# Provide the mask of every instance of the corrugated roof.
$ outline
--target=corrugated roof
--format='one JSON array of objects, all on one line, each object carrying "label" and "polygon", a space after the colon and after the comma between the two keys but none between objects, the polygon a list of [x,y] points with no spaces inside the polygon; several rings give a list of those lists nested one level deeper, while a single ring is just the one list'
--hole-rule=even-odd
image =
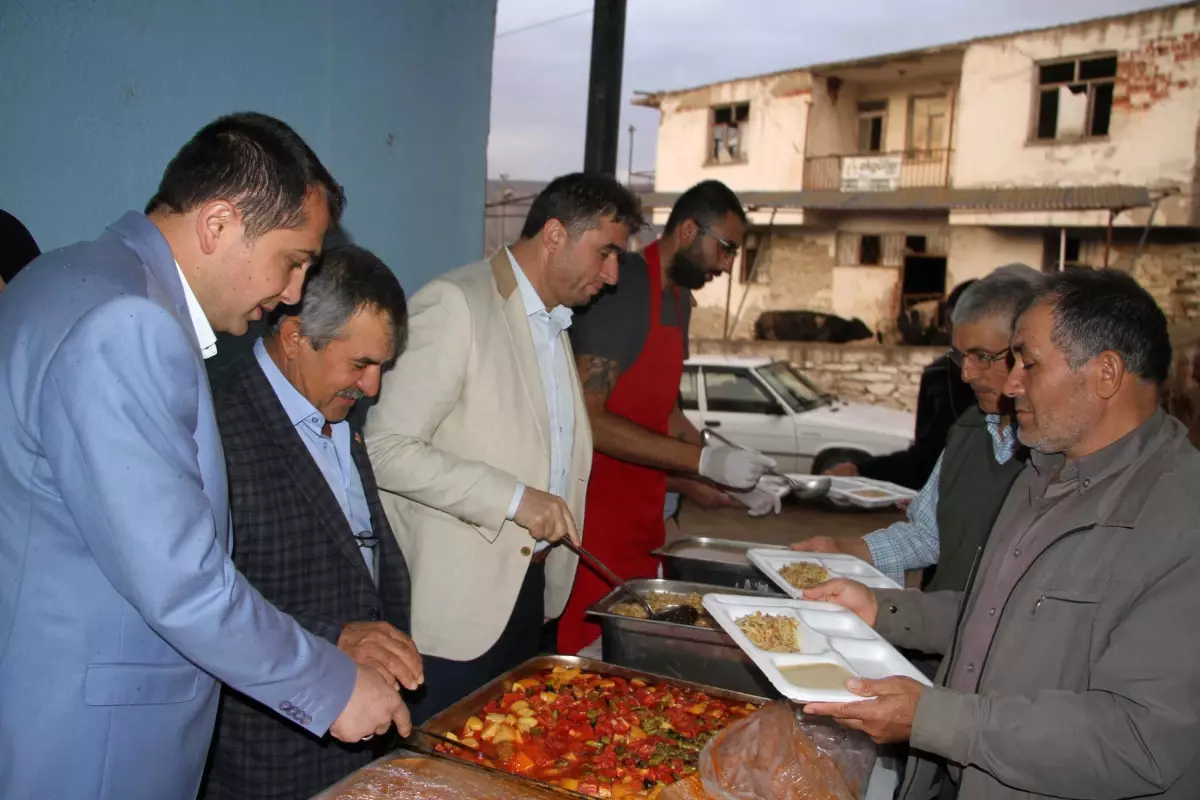
[{"label": "corrugated roof", "polygon": [[[862,192],[842,192],[831,190],[814,190],[794,192],[739,192],[739,197],[747,208],[788,208],[839,211],[973,210],[988,211],[1076,211],[1118,209],[1148,206],[1152,203],[1149,192],[1145,187],[1115,185],[1090,186],[972,189],[930,187],[924,188],[903,188],[892,191]],[[681,193],[655,193],[640,194],[644,208],[670,208]]]}]

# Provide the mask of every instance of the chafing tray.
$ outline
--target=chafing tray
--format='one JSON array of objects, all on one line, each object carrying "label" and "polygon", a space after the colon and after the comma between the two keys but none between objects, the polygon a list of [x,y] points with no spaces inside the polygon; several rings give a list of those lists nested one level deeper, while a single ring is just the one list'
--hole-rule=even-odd
[{"label": "chafing tray", "polygon": [[[690,626],[624,616],[611,611],[613,606],[630,600],[621,590],[615,590],[587,610],[588,616],[601,625],[603,654],[606,661],[626,667],[718,687],[722,689],[773,698],[780,696],[763,674],[725,632],[718,627]],[[754,595],[759,593],[688,582],[653,579],[629,580],[630,587],[643,597],[653,592],[702,595],[710,592]]]},{"label": "chafing tray", "polygon": [[747,551],[752,548],[787,549],[781,546],[707,537],[688,537],[671,542],[652,552],[662,560],[664,579],[692,582],[715,587],[723,587],[762,593],[783,595],[747,558]]},{"label": "chafing tray", "polygon": [[[576,656],[541,656],[529,660],[512,670],[500,676],[457,703],[436,715],[415,731],[409,741],[425,749],[432,749],[438,741],[422,735],[421,728],[436,733],[460,733],[468,718],[481,715],[486,704],[509,690],[511,684],[558,666],[627,679],[639,678],[653,684],[667,685],[703,692],[710,696],[736,702],[760,705],[768,701],[763,697],[704,685]],[[572,797],[584,796],[541,781],[524,779],[541,787]],[[494,770],[506,776],[510,773]]]},{"label": "chafing tray", "polygon": [[[456,758],[401,748],[352,773],[326,790],[314,796],[311,800],[401,800],[427,796],[428,785],[414,787],[408,784],[409,776],[451,790],[441,792],[440,796],[448,797],[452,791],[463,797],[462,792],[471,792],[471,797],[517,798],[541,798],[545,800],[561,796],[561,791],[524,777],[501,772]],[[388,783],[401,787],[388,792]],[[576,797],[574,792],[566,793]]]}]

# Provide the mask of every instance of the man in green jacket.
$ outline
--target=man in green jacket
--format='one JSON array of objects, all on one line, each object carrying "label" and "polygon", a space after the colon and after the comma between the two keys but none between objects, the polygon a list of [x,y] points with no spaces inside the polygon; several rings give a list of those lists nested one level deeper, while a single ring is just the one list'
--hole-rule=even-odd
[{"label": "man in green jacket", "polygon": [[1191,628],[1200,605],[1200,456],[1189,443],[1183,426],[1159,409],[1158,388],[1172,360],[1166,320],[1149,294],[1124,272],[1079,270],[1048,276],[1017,321],[1012,341],[1015,363],[1004,392],[1015,398],[1021,441],[1035,452],[1008,496],[965,592],[872,591],[853,581],[833,580],[805,594],[848,607],[898,646],[947,654],[931,688],[905,678],[851,681],[850,690],[873,699],[851,704],[808,704],[806,712],[830,716],[883,742],[909,741],[912,751],[900,796],[903,800],[1157,797],[1178,800],[1200,798],[1200,640]]}]

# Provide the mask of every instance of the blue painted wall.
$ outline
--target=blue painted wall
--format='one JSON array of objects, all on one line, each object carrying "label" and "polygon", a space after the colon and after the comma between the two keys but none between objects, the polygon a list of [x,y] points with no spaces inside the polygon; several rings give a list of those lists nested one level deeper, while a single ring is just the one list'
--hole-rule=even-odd
[{"label": "blue painted wall", "polygon": [[0,205],[24,221],[44,250],[95,236],[126,209],[144,207],[170,157],[201,125],[230,110],[255,110],[278,116],[296,128],[345,187],[349,200],[343,228],[355,242],[373,250],[391,266],[410,293],[440,271],[477,259],[482,248],[486,158],[496,0],[13,0],[0,0]]}]

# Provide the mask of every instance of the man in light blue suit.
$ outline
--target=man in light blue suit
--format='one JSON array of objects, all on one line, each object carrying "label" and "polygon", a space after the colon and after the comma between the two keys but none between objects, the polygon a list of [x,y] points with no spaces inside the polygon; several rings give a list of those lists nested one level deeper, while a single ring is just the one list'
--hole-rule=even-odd
[{"label": "man in light blue suit", "polygon": [[345,204],[341,189],[302,140],[282,122],[255,113],[222,117],[199,132],[173,159],[145,215],[130,211],[95,240],[46,254],[29,266],[0,295],[0,522],[0,797],[5,800],[182,799],[195,797],[212,735],[220,680],[311,732],[353,742],[387,730],[393,722],[407,735],[409,720],[393,679],[359,664],[266,602],[232,566],[224,461],[202,357],[215,351],[215,330],[239,334],[275,304],[297,302],[305,268],[318,256],[326,229]]}]

